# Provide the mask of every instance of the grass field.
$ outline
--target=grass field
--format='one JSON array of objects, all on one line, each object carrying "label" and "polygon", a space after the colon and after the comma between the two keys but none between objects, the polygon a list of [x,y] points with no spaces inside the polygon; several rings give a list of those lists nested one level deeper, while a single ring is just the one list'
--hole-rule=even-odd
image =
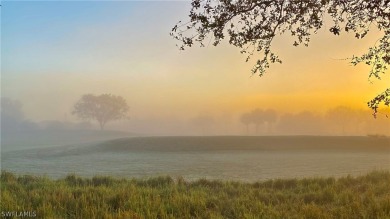
[{"label": "grass field", "polygon": [[211,181],[203,179],[190,182],[186,181],[181,178],[161,177],[145,179],[120,179],[103,176],[98,176],[91,178],[81,178],[73,175],[57,180],[29,175],[17,176],[4,170],[1,174],[1,210],[2,216],[8,212],[34,211],[37,218],[317,218],[390,218],[390,171],[375,171],[360,177],[326,178],[278,179],[252,183],[225,181]]}]

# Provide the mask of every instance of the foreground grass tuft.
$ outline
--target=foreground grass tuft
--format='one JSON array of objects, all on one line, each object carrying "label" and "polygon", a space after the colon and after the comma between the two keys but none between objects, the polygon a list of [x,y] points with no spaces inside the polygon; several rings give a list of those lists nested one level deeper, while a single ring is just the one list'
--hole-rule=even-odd
[{"label": "foreground grass tuft", "polygon": [[1,177],[1,198],[0,211],[5,212],[35,211],[38,218],[390,218],[390,171],[376,171],[360,177],[326,178],[278,179],[252,183],[225,181],[213,181],[202,179],[192,182],[185,181],[183,178],[159,177],[147,179],[120,179],[104,176],[97,176],[90,179],[71,175],[59,180],[51,180],[47,178],[28,175],[18,176],[2,170]]}]

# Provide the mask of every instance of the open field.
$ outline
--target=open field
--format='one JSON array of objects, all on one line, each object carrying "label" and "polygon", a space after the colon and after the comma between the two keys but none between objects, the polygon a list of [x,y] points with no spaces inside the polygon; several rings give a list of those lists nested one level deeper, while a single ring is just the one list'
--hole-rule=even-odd
[{"label": "open field", "polygon": [[375,171],[368,174],[356,177],[349,176],[337,178],[276,179],[251,183],[228,181],[213,181],[202,179],[194,181],[186,181],[182,178],[161,177],[138,179],[122,179],[103,176],[96,176],[92,178],[82,178],[72,175],[57,180],[29,175],[16,176],[12,173],[3,171],[1,175],[1,209],[2,213],[13,211],[35,211],[38,218],[390,218],[390,171]]},{"label": "open field", "polygon": [[118,131],[86,130],[30,130],[32,131],[1,133],[1,151],[4,152],[21,150],[42,148],[46,148],[50,147],[88,143],[97,142],[125,137],[134,136],[134,133],[122,132]]},{"label": "open field", "polygon": [[381,137],[345,136],[165,136],[155,137],[129,137],[104,141],[36,148],[24,144],[24,149],[2,151],[1,158],[1,167],[6,170],[18,174],[43,175],[57,179],[62,178],[71,173],[84,177],[91,177],[98,175],[132,178],[154,177],[164,175],[168,175],[174,178],[180,176],[187,180],[195,180],[203,178],[210,180],[228,180],[253,182],[279,178],[336,177],[349,175],[358,176],[376,170],[385,170],[390,171],[390,138]]}]

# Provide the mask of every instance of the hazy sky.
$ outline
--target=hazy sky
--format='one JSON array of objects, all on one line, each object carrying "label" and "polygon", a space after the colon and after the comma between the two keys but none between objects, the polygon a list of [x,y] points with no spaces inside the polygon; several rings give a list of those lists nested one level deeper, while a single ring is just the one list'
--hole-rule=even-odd
[{"label": "hazy sky", "polygon": [[264,77],[251,76],[250,71],[254,62],[245,63],[245,56],[241,55],[238,49],[225,43],[218,47],[196,48],[181,51],[175,46],[177,42],[169,36],[170,29],[180,20],[187,20],[190,2],[169,1],[125,2],[86,1],[54,2],[3,1],[1,9],[1,46],[2,64],[1,95],[22,101],[26,117],[36,120],[75,119],[70,113],[73,105],[83,94],[90,93],[96,94],[109,93],[125,97],[130,107],[130,114],[133,119],[167,119],[171,118],[188,119],[201,115],[210,115],[231,118],[239,115],[254,108],[272,108],[282,112],[295,112],[307,110],[319,112],[324,112],[330,108],[341,105],[364,109],[368,100],[389,86],[389,74],[380,81],[374,80],[373,85],[367,81],[369,66],[361,65],[354,67],[342,59],[361,54],[378,39],[381,33],[374,30],[369,33],[365,39],[357,40],[351,35],[333,36],[328,30],[331,24],[326,24],[312,39],[309,47],[292,47],[294,41],[288,36],[279,37],[273,44],[275,50],[283,60],[283,64],[273,64]]}]

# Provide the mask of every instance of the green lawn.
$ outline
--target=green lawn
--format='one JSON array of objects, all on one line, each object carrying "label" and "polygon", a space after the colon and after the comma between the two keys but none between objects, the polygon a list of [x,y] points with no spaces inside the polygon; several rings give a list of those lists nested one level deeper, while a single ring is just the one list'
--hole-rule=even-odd
[{"label": "green lawn", "polygon": [[203,179],[191,182],[187,182],[181,178],[161,177],[146,179],[119,179],[102,176],[98,176],[91,178],[81,178],[71,174],[65,178],[57,180],[29,175],[19,176],[3,171],[1,175],[1,202],[0,207],[2,212],[13,211],[35,211],[38,218],[176,218],[342,218],[390,218],[390,171],[376,171],[360,177],[326,178],[278,179],[252,183],[225,181],[211,181]]}]

